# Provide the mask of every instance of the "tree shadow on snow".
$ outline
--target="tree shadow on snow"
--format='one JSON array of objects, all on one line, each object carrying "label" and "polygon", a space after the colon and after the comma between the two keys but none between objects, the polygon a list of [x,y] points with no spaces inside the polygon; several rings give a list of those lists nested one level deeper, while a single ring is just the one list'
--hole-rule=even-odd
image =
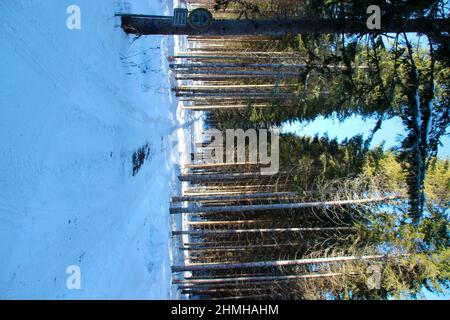
[{"label": "tree shadow on snow", "polygon": [[148,143],[134,152],[132,157],[133,171],[132,175],[135,176],[140,170],[145,161],[151,159],[153,155],[151,148]]}]

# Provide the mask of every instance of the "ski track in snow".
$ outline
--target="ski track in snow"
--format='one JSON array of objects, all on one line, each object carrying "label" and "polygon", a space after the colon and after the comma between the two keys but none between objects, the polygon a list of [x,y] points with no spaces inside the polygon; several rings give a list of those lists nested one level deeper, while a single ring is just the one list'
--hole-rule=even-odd
[{"label": "ski track in snow", "polygon": [[[113,16],[118,12],[165,14],[171,11],[170,0],[88,1],[33,0],[27,1],[3,0],[0,4],[2,15],[0,22],[2,48],[0,57],[0,299],[165,299],[170,297],[170,272],[168,203],[173,177],[167,146],[173,125],[174,107],[171,100],[166,56],[173,48],[168,37],[143,37],[138,39],[124,34],[120,28],[120,18]],[[81,9],[81,30],[67,30],[66,25],[66,7],[76,3]],[[67,290],[66,267],[77,264],[81,270],[81,290]],[[133,177],[133,153],[147,145],[151,152]]]}]

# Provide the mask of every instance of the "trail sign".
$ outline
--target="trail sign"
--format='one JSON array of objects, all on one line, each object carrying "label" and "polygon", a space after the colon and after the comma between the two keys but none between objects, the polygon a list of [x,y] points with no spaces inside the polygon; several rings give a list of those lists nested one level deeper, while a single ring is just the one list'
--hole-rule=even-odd
[{"label": "trail sign", "polygon": [[204,30],[211,26],[211,25],[213,21],[213,17],[212,13],[208,10],[203,8],[197,8],[192,11],[189,15],[188,20],[189,25],[194,29],[199,30]]},{"label": "trail sign", "polygon": [[176,26],[185,26],[187,25],[188,13],[189,13],[188,9],[180,8],[176,8],[174,9],[173,20],[173,25]]}]

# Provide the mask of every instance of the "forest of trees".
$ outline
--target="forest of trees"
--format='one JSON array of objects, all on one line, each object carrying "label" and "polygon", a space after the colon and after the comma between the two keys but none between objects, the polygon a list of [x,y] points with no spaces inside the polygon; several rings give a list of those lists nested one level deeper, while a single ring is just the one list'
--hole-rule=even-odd
[{"label": "forest of trees", "polygon": [[[366,21],[368,5],[380,5],[382,16],[403,21],[421,18],[428,31],[386,33],[357,30],[351,33],[331,32],[305,34],[216,36],[199,34],[188,36],[188,49],[171,57],[170,65],[178,84],[174,89],[186,112],[201,112],[206,127],[220,130],[280,127],[289,122],[307,123],[321,117],[344,120],[354,116],[377,120],[369,136],[354,135],[343,141],[327,137],[284,134],[280,137],[280,169],[278,174],[267,176],[259,175],[261,165],[245,163],[226,163],[206,164],[194,156],[206,152],[211,141],[199,141],[192,157],[198,160],[182,166],[179,179],[189,184],[183,195],[172,197],[171,214],[186,216],[186,226],[172,232],[178,249],[183,252],[187,263],[173,266],[174,282],[182,292],[193,298],[308,299],[364,299],[417,298],[425,288],[435,293],[449,287],[450,265],[450,162],[437,156],[440,142],[449,131],[450,41],[448,30],[441,29],[435,21],[449,18],[449,1],[393,1],[253,0],[191,0],[190,8],[201,7],[211,9],[216,19],[277,20],[297,18]],[[372,146],[372,138],[386,120],[399,117],[407,133],[394,149]]]}]

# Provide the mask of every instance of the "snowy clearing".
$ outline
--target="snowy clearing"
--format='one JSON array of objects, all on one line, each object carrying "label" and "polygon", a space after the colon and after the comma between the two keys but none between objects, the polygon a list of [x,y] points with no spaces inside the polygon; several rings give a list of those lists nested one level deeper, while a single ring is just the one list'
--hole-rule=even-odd
[{"label": "snowy clearing", "polygon": [[[120,12],[167,14],[172,11],[171,0],[94,1],[75,0],[81,10],[81,30],[66,29],[66,8],[75,2],[58,0],[40,1],[3,0],[0,5],[3,16],[0,21],[2,49],[0,53],[1,86],[0,95],[0,299],[166,299],[170,297],[170,266],[168,202],[174,180],[169,147],[176,104],[172,102],[166,57],[173,48],[171,37],[147,37],[136,40],[120,30],[120,19],[113,14]],[[81,290],[68,290],[66,268],[71,265],[79,266],[81,273]]]}]

